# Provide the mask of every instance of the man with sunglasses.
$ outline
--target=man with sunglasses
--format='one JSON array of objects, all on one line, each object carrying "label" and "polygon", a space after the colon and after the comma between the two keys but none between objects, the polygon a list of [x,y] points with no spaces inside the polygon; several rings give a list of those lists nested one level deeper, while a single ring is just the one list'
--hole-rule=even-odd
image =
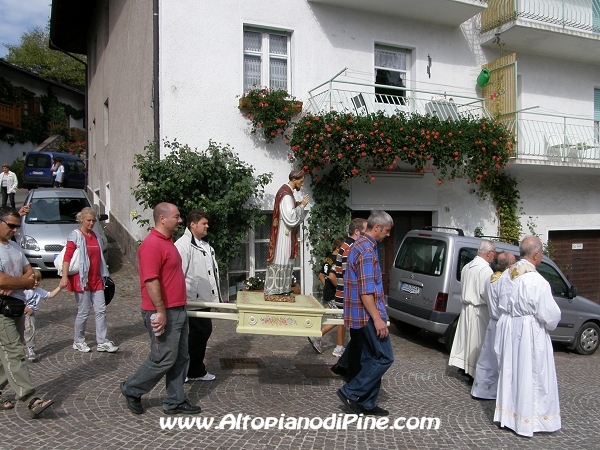
[{"label": "man with sunglasses", "polygon": [[[28,404],[28,409],[34,418],[52,404],[53,400],[43,400],[35,396],[35,389],[32,384],[24,357],[24,350],[21,338],[24,328],[24,316],[13,317],[3,306],[0,315],[0,378],[0,389],[4,388],[9,382],[16,395],[17,399]],[[25,304],[24,289],[32,289],[35,282],[33,270],[18,245],[11,240],[20,225],[20,215],[14,208],[0,208],[0,299],[1,303],[21,300]],[[14,403],[7,401],[2,401],[0,405],[0,409],[13,409]]]}]

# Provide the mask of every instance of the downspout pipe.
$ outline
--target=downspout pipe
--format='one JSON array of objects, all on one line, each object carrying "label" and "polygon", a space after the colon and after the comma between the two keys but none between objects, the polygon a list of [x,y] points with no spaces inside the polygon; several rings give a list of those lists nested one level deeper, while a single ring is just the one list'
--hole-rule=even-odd
[{"label": "downspout pipe", "polygon": [[154,139],[156,150],[156,154],[157,158],[160,158],[160,125],[159,110],[160,112],[159,103],[159,14],[158,16],[159,8],[159,0],[153,0],[153,97],[152,101],[154,125]]}]

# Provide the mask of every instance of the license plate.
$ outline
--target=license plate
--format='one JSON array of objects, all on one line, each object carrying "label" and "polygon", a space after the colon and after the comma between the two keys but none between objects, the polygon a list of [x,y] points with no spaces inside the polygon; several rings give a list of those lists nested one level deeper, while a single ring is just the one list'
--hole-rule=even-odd
[{"label": "license plate", "polygon": [[32,171],[32,174],[35,175],[42,175],[45,173],[41,171]]},{"label": "license plate", "polygon": [[421,288],[417,286],[405,283],[401,283],[401,291],[409,293],[415,295],[420,295],[421,291]]},{"label": "license plate", "polygon": [[54,254],[54,260],[60,255],[58,254]]}]

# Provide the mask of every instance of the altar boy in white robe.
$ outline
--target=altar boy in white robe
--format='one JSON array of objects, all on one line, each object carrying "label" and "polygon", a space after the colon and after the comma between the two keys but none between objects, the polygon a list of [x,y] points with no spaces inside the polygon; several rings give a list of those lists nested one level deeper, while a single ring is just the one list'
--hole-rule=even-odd
[{"label": "altar boy in white robe", "polygon": [[494,421],[513,430],[519,435],[532,437],[534,432],[553,432],[561,429],[561,423],[558,390],[552,344],[548,332],[555,329],[561,319],[561,312],[553,297],[549,283],[535,270],[542,260],[542,243],[537,237],[527,236],[520,245],[521,260],[509,268],[501,277],[499,308],[501,314],[496,327],[495,351],[498,355],[499,371],[498,388]]},{"label": "altar boy in white robe", "polygon": [[477,363],[473,386],[471,392],[472,398],[479,399],[492,400],[496,399],[498,375],[498,360],[494,348],[497,321],[500,315],[498,308],[499,287],[501,283],[499,281],[503,272],[516,261],[515,256],[509,252],[504,252],[498,255],[495,270],[491,277],[486,283],[486,287],[490,319],[486,330],[485,339]]}]

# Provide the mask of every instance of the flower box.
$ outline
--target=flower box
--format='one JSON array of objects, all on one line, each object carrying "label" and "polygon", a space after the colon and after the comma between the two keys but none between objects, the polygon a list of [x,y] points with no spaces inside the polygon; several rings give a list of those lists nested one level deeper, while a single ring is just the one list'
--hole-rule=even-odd
[{"label": "flower box", "polygon": [[[239,104],[238,108],[242,110],[248,110],[253,108],[253,105],[250,99],[246,97],[240,97],[239,100]],[[301,101],[294,101],[292,104],[292,109],[295,114],[299,114],[302,110],[303,106],[303,102]]]}]

